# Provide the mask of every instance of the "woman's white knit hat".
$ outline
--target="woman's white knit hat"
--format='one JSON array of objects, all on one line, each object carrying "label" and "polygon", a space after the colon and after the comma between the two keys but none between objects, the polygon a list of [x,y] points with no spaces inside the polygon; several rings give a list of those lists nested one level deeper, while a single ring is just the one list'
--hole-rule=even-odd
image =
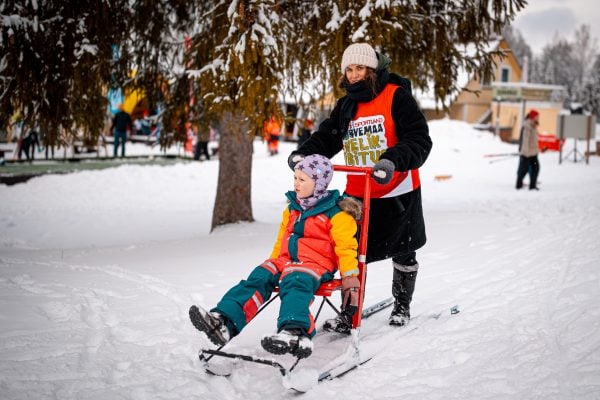
[{"label": "woman's white knit hat", "polygon": [[350,65],[356,64],[357,65],[363,65],[371,68],[376,69],[378,62],[377,56],[375,51],[369,44],[363,43],[355,43],[347,47],[343,54],[341,63],[342,73],[345,73],[346,68]]}]

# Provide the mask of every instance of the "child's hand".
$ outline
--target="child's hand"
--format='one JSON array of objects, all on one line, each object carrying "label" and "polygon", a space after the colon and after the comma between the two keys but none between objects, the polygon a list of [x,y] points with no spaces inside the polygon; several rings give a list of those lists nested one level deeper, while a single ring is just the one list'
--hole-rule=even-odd
[{"label": "child's hand", "polygon": [[359,280],[357,276],[347,276],[342,278],[342,286],[343,298],[342,307],[346,312],[347,314],[352,315],[355,313],[358,307],[360,284]]}]

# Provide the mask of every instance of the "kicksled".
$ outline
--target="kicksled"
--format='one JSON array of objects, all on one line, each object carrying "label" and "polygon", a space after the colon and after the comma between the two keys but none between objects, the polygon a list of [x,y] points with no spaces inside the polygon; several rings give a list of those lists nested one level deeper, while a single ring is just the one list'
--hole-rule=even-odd
[{"label": "kicksled", "polygon": [[[315,343],[315,349],[327,349],[327,352],[316,351],[310,358],[300,359],[289,355],[274,357],[260,357],[226,351],[207,349],[200,349],[199,354],[199,360],[206,373],[217,376],[226,377],[232,376],[240,363],[268,366],[278,371],[281,376],[282,387],[297,392],[304,393],[321,383],[342,377],[369,361],[378,354],[386,351],[386,344],[392,343],[419,330],[426,329],[431,324],[443,323],[447,319],[460,312],[458,304],[436,312],[419,314],[411,318],[410,324],[402,328],[393,327],[384,323],[370,324],[366,330],[360,331],[354,328],[349,335],[332,332],[321,331],[312,339]],[[393,298],[389,298],[364,309],[362,315],[362,320],[366,319],[391,306],[394,302]],[[210,362],[216,356],[219,362]]]},{"label": "kicksled", "polygon": [[[301,360],[308,360],[299,357],[289,363],[289,356],[268,357],[269,358],[231,352],[223,349],[230,343],[221,346],[217,349],[200,349],[199,360],[207,373],[220,376],[230,376],[233,365],[240,361],[273,367],[281,373],[283,387],[300,392],[308,391],[318,383],[342,376],[370,360],[379,350],[371,342],[367,349],[361,348],[361,321],[391,306],[394,301],[391,297],[363,309],[366,278],[366,256],[369,220],[372,168],[334,165],[334,170],[364,176],[363,211],[359,226],[358,262],[360,288],[357,311],[350,317],[338,309],[329,299],[332,294],[341,292],[341,279],[334,279],[321,285],[314,295],[322,298],[314,318],[316,324],[325,303],[339,316],[346,319],[351,327],[350,335],[333,332],[319,332],[315,338],[320,341],[323,336],[331,335],[331,339],[327,344],[328,348],[335,347],[337,354],[324,362],[316,368],[305,367],[297,368]],[[386,325],[382,332],[377,332],[375,336],[390,334],[394,336],[411,332],[421,325],[397,330]],[[459,313],[458,306],[453,306],[449,312],[436,313],[424,318],[415,317],[415,319],[432,320],[438,319],[443,315],[453,315]],[[271,304],[278,296],[277,292],[258,310],[257,315]],[[219,359],[228,359],[233,362],[212,362],[215,357]],[[285,360],[289,366],[284,366]]]}]

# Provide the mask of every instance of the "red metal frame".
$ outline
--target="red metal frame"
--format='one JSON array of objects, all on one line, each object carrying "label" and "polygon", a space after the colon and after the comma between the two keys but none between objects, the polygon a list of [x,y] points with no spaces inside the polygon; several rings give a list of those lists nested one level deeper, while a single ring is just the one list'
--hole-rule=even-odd
[{"label": "red metal frame", "polygon": [[365,175],[365,183],[363,197],[363,214],[361,220],[360,240],[358,250],[358,263],[360,287],[359,294],[358,310],[354,315],[352,321],[352,327],[356,329],[360,327],[363,308],[365,288],[366,278],[366,257],[369,221],[370,209],[371,178],[373,170],[372,167],[358,167],[339,165],[334,165],[334,171],[340,171],[350,173],[356,173]]}]

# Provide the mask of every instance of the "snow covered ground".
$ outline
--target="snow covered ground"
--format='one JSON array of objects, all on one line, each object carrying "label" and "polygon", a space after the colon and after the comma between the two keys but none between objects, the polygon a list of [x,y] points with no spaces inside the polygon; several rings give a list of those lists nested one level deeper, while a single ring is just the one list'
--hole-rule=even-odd
[{"label": "snow covered ground", "polygon": [[[193,328],[186,314],[191,303],[209,307],[269,254],[285,202],[283,194],[292,186],[292,175],[285,163],[293,144],[281,143],[280,156],[268,157],[265,144],[256,141],[252,185],[255,222],[230,225],[209,233],[219,162],[183,163],[168,167],[132,166],[35,178],[22,185],[0,186],[0,399],[294,399],[298,395],[283,388],[277,370],[240,363],[230,378],[205,375],[196,356],[199,348],[211,344]],[[513,189],[518,158],[484,158],[483,154],[516,152],[516,148],[463,123],[444,120],[430,123],[435,148],[421,174],[429,243],[417,253],[421,266],[413,307],[413,332],[386,326],[387,310],[363,322],[363,349],[378,352],[371,361],[342,378],[319,385],[301,398],[476,399],[600,399],[600,157],[591,157],[589,165],[567,161],[559,166],[557,152],[541,154],[540,192]],[[238,351],[265,356],[259,344],[260,335],[274,331],[278,306],[271,306],[231,345]],[[390,296],[391,267],[389,261],[369,265],[366,305]],[[322,335],[316,342],[314,359],[333,356],[340,340],[327,345],[332,336]],[[337,174],[333,186],[341,189],[345,175]],[[448,309],[457,303],[461,312],[450,317]],[[434,180],[436,175],[452,175],[448,180]],[[441,312],[445,315],[436,320],[427,316]]]}]

